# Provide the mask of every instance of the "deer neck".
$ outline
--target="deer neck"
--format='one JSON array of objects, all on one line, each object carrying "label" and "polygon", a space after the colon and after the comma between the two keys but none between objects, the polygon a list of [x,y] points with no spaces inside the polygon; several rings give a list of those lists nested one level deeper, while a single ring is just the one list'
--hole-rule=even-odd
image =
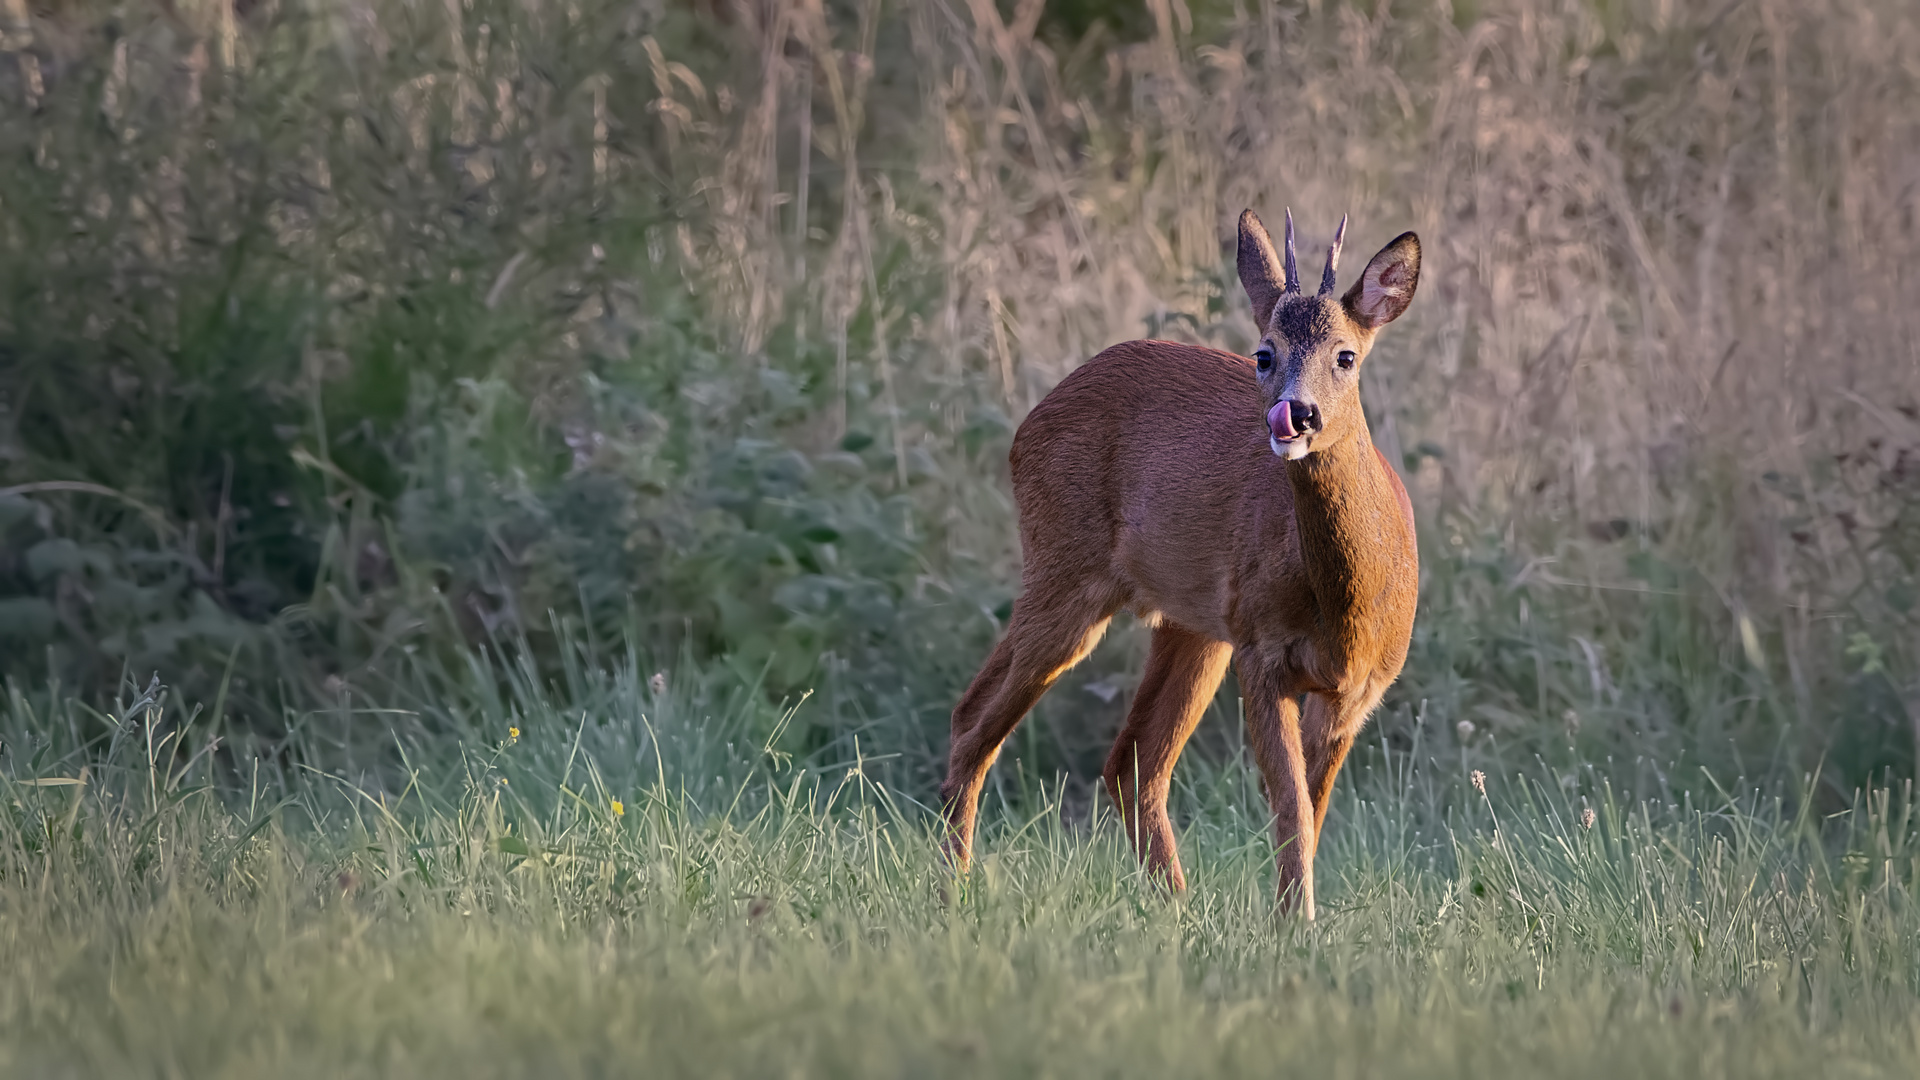
[{"label": "deer neck", "polygon": [[1405,574],[1408,559],[1406,525],[1395,484],[1373,446],[1369,431],[1363,422],[1350,438],[1285,465],[1293,493],[1293,508],[1304,575],[1319,609],[1317,636],[1325,658],[1337,664],[1366,655],[1375,632],[1373,613],[1398,574]]}]

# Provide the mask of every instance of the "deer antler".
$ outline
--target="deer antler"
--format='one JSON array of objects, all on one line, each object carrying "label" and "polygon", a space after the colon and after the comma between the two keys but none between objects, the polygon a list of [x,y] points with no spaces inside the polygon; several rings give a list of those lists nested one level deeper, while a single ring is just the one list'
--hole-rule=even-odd
[{"label": "deer antler", "polygon": [[1296,294],[1301,291],[1301,282],[1297,267],[1296,254],[1295,229],[1294,220],[1289,206],[1286,212],[1285,243],[1285,277],[1283,293]]},{"label": "deer antler", "polygon": [[1341,251],[1347,226],[1347,217],[1344,213],[1328,252],[1327,260],[1319,292],[1320,297],[1334,294],[1337,279],[1336,272],[1338,259]]}]

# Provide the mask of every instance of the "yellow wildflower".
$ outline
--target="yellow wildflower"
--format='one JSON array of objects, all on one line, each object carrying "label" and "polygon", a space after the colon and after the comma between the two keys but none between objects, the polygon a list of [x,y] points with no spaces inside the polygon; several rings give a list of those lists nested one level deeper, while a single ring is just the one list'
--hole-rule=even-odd
[{"label": "yellow wildflower", "polygon": [[517,741],[521,734],[520,729],[516,726],[510,726],[508,732],[510,740]]},{"label": "yellow wildflower", "polygon": [[610,800],[611,811],[616,818],[623,817],[625,812],[624,805],[622,801],[616,798]]}]

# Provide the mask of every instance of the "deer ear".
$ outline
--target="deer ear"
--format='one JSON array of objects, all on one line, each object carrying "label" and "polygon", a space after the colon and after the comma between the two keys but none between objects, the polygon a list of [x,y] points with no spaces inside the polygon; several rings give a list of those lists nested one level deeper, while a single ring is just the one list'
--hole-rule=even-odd
[{"label": "deer ear", "polygon": [[1420,270],[1421,248],[1416,234],[1407,231],[1385,246],[1369,263],[1361,276],[1343,297],[1342,303],[1355,320],[1370,329],[1377,329],[1399,317],[1406,310],[1414,295]]},{"label": "deer ear", "polygon": [[1237,268],[1241,281],[1251,303],[1255,321],[1263,333],[1267,329],[1276,305],[1285,287],[1284,275],[1281,264],[1269,235],[1253,209],[1246,209],[1239,219],[1238,234]]}]

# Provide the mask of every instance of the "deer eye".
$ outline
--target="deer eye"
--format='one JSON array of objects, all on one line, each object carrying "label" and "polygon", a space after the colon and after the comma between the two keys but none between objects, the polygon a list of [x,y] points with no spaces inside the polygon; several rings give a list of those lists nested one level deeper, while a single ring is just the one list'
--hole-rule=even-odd
[{"label": "deer eye", "polygon": [[1274,359],[1274,353],[1271,347],[1263,341],[1255,353],[1258,372],[1265,372],[1271,369]]},{"label": "deer eye", "polygon": [[1340,369],[1352,369],[1356,362],[1356,355],[1354,351],[1350,350],[1342,350],[1337,354],[1336,361]]}]

